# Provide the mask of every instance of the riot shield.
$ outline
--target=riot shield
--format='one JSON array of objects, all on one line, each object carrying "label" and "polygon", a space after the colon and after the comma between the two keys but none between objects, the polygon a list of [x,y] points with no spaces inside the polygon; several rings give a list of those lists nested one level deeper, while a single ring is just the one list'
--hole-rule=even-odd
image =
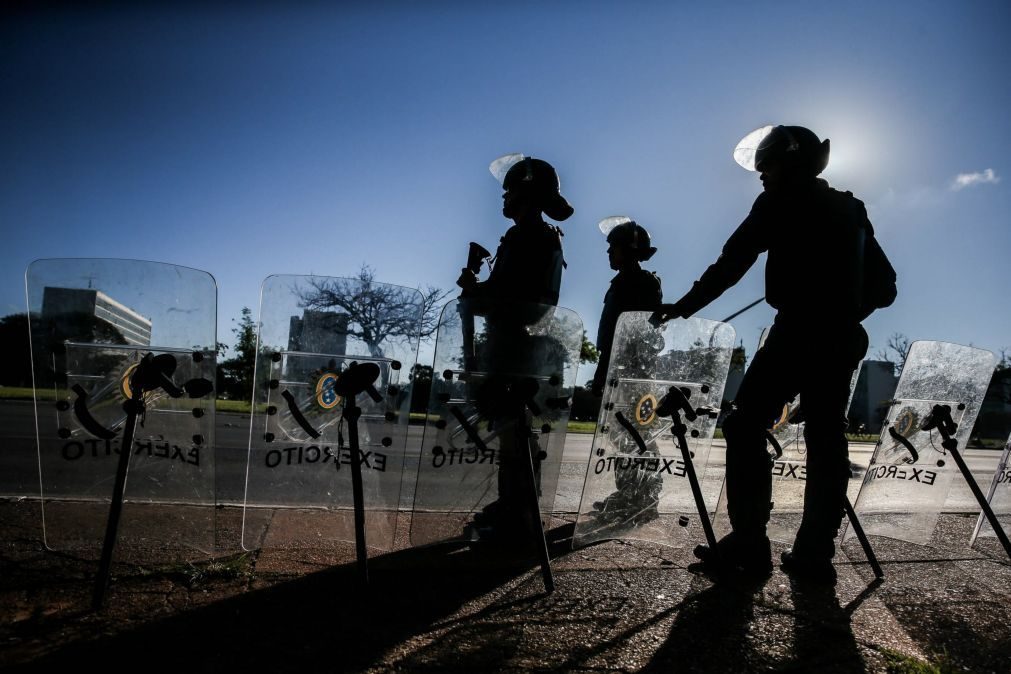
[{"label": "riot shield", "polygon": [[[943,435],[929,422],[935,405],[948,408],[955,427],[951,436],[962,448],[968,439],[996,364],[994,355],[986,350],[943,342],[919,341],[912,344],[901,373],[899,383],[854,506],[866,532],[919,544],[929,541],[958,468],[949,451],[942,445]],[[856,536],[850,526],[845,533],[845,541]]]},{"label": "riot shield", "polygon": [[[117,511],[120,552],[136,551],[145,558],[184,558],[215,550],[214,393],[216,342],[216,284],[207,272],[162,263],[111,259],[46,259],[32,262],[26,274],[38,435],[38,449],[45,541],[49,548],[90,554],[101,549],[111,515]],[[127,404],[138,370],[150,362],[157,363],[162,376],[155,386],[145,387],[128,459],[123,468],[122,500],[113,499],[120,454],[129,430]]]},{"label": "riot shield", "polygon": [[[277,275],[268,277],[262,284],[252,416],[248,455],[241,545],[246,549],[291,547],[309,543],[319,546],[356,540],[351,462],[356,458],[361,471],[367,545],[384,551],[393,548],[409,427],[410,393],[409,376],[417,359],[424,300],[418,290],[353,278]],[[357,421],[360,453],[351,451],[348,420],[343,415],[347,401],[338,393],[341,376],[353,364],[374,363],[380,371],[374,386],[381,395],[378,401],[364,395],[358,399],[362,411]]]},{"label": "riot shield", "polygon": [[[999,461],[988,491],[986,498],[1005,535],[1011,536],[1011,437],[1009,437]],[[981,512],[971,538],[971,546],[976,547],[981,538],[986,539],[997,538],[997,533],[983,512]]]},{"label": "riot shield", "polygon": [[[692,534],[691,526],[698,521],[698,507],[689,481],[692,466],[700,481],[705,475],[735,340],[735,331],[729,324],[696,318],[673,320],[658,328],[649,323],[650,312],[625,312],[618,319],[603,401],[587,470],[573,541],[575,547],[607,539],[639,539],[671,546],[683,546]],[[685,420],[692,465],[687,465],[678,446],[671,420],[657,414],[659,405],[673,388],[683,393],[696,413]]]},{"label": "riot shield", "polygon": [[[413,546],[456,540],[479,540],[495,520],[520,519],[528,507],[528,492],[535,490],[543,527],[549,525],[556,492],[582,338],[582,322],[572,310],[553,306],[463,299],[448,303],[443,310],[437,336],[428,419],[421,449],[410,536]],[[524,395],[522,417],[509,412],[503,401],[511,393]],[[527,483],[532,460],[535,486]]]}]

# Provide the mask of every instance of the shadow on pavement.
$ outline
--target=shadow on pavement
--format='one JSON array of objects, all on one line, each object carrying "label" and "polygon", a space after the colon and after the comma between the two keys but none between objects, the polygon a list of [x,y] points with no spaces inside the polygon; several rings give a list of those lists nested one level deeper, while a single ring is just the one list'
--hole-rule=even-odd
[{"label": "shadow on pavement", "polygon": [[[90,663],[108,663],[114,667],[150,672],[299,671],[342,671],[363,669],[377,663],[387,652],[409,649],[411,636],[428,631],[467,602],[500,587],[534,567],[500,553],[490,560],[487,553],[458,547],[436,546],[390,553],[370,560],[371,582],[367,590],[358,591],[356,566],[349,564],[256,589],[168,617],[129,627],[117,626],[117,633],[55,648],[24,666],[23,671],[57,671]],[[480,652],[474,654],[484,667],[494,666],[497,651],[508,649],[508,637],[479,639]],[[51,624],[49,638],[60,639],[59,626]],[[60,620],[81,620],[81,614],[66,615]]]}]

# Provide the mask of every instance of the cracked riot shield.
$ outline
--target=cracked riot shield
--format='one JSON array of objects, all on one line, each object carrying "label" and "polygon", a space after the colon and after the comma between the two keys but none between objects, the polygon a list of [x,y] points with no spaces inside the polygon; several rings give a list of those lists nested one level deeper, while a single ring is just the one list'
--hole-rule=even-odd
[{"label": "cracked riot shield", "polygon": [[[804,432],[805,427],[801,406],[801,399],[799,395],[785,405],[780,416],[774,422],[768,433],[774,438],[782,453],[778,454],[770,441],[769,448],[772,460],[772,506],[767,532],[771,540],[792,544],[799,529],[804,507],[804,495],[806,483],[806,470],[807,448]],[[726,488],[723,484],[713,526],[719,534],[729,533],[731,528],[728,517]],[[858,488],[862,477],[862,472],[854,472],[851,464],[850,484]],[[860,373],[863,363],[854,373],[850,386],[850,404]],[[763,346],[769,331],[767,327],[762,333],[759,343],[759,350]]]},{"label": "cracked riot shield", "polygon": [[[986,350],[943,342],[919,341],[913,343],[908,353],[895,394],[854,506],[867,535],[879,535],[925,545],[930,539],[954,477],[959,474],[958,467],[941,444],[942,438],[936,429],[922,430],[923,423],[937,404],[950,406],[952,419],[957,426],[954,437],[961,451],[969,437],[996,364],[994,355]],[[845,534],[846,541],[856,535],[852,527],[848,527]]]},{"label": "cracked riot shield", "polygon": [[335,383],[351,363],[375,363],[381,372],[374,386],[382,396],[379,402],[363,394],[355,399],[362,410],[358,425],[367,545],[388,551],[394,544],[408,430],[411,391],[408,379],[417,359],[423,310],[423,295],[414,289],[352,278],[276,275],[265,279],[262,288],[241,544],[245,550],[355,541],[354,508],[348,421],[343,419],[344,400],[334,392]]},{"label": "cracked riot shield", "polygon": [[215,551],[214,394],[216,343],[216,283],[207,272],[162,263],[113,259],[42,259],[28,266],[26,281],[31,328],[31,342],[45,543],[50,549],[100,551],[106,528],[126,417],[124,403],[130,395],[130,380],[140,361],[150,353],[166,366],[167,381],[144,395],[144,408],[136,426],[124,494],[124,504],[118,530],[120,550],[140,549],[146,559]]},{"label": "cracked riot shield", "polygon": [[[1011,536],[1011,437],[1009,437],[999,461],[987,494],[987,500],[1005,534]],[[996,539],[996,534],[985,515],[981,512],[971,538],[971,546],[975,547],[981,543],[980,539]]]},{"label": "cracked riot shield", "polygon": [[[455,540],[477,540],[481,535],[481,522],[520,516],[529,501],[529,467],[532,460],[542,526],[549,527],[563,455],[564,445],[583,332],[581,319],[570,309],[545,305],[460,299],[447,304],[442,313],[436,345],[429,412],[421,451],[410,535],[413,546]],[[504,393],[525,387],[529,397],[519,406],[525,419],[503,411],[500,399]],[[520,423],[530,430],[529,457],[521,455],[518,428]]]},{"label": "cracked riot shield", "polygon": [[701,484],[704,477],[734,348],[735,331],[729,324],[697,318],[673,320],[656,329],[649,323],[650,312],[625,312],[618,319],[603,401],[590,457],[573,540],[576,547],[608,539],[640,539],[679,548],[689,540],[691,526],[698,524],[698,512],[680,448],[672,431],[672,418],[657,416],[656,407],[673,386],[682,390],[697,413],[695,421],[684,419],[693,466]]}]

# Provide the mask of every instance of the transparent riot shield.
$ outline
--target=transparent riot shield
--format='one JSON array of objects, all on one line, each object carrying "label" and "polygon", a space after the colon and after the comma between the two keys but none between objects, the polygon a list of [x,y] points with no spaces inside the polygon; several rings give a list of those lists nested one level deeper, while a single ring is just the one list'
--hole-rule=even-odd
[{"label": "transparent riot shield", "polygon": [[574,534],[574,545],[578,547],[607,539],[639,539],[671,546],[683,546],[699,522],[697,505],[689,480],[688,469],[672,429],[672,418],[657,415],[659,402],[674,388],[681,390],[696,413],[696,419],[681,419],[688,427],[686,438],[699,481],[704,479],[734,345],[735,331],[729,324],[697,318],[673,320],[658,328],[649,323],[650,312],[625,312],[618,319],[601,412],[594,438]]},{"label": "transparent riot shield", "polygon": [[[1003,531],[1007,536],[1011,536],[1011,437],[1009,437],[999,461],[988,491],[986,498]],[[971,538],[971,546],[976,547],[978,543],[982,543],[981,539],[992,539],[997,537],[997,533],[985,515],[981,512]]]},{"label": "transparent riot shield", "polygon": [[[912,344],[903,367],[897,389],[855,503],[854,508],[867,534],[884,536],[919,544],[926,544],[930,539],[954,477],[958,472],[957,466],[943,446],[941,434],[927,422],[935,405],[948,406],[956,429],[952,436],[960,449],[965,447],[996,364],[994,355],[986,350],[943,342],[919,341]],[[856,535],[850,526],[844,535],[847,540]]]},{"label": "transparent riot shield", "polygon": [[[436,345],[429,412],[420,457],[410,536],[413,546],[453,540],[476,540],[482,536],[482,528],[518,515],[527,507],[529,465],[532,460],[542,526],[547,526],[553,509],[583,332],[581,319],[566,308],[534,304],[494,303],[463,299],[448,303],[442,313]],[[502,399],[518,395],[522,418],[512,413]],[[518,447],[525,436],[529,441],[529,458]]]},{"label": "transparent riot shield", "polygon": [[418,290],[352,278],[277,275],[268,277],[262,284],[252,417],[248,455],[242,534],[243,549],[279,548],[310,544],[321,546],[338,541],[355,542],[354,506],[348,421],[342,416],[346,402],[336,391],[341,375],[353,364],[375,363],[380,373],[373,386],[381,394],[379,402],[365,395],[356,398],[362,414],[358,420],[366,545],[383,551],[393,548],[409,427],[410,393],[409,376],[417,360],[424,300]]},{"label": "transparent riot shield", "polygon": [[46,259],[33,262],[25,274],[29,308],[45,542],[49,548],[90,554],[102,548],[128,416],[125,406],[136,371],[146,361],[157,361],[164,378],[145,394],[134,432],[118,528],[119,552],[138,550],[144,559],[183,558],[215,550],[214,383],[216,346],[216,284],[207,272],[162,263],[112,259]]}]

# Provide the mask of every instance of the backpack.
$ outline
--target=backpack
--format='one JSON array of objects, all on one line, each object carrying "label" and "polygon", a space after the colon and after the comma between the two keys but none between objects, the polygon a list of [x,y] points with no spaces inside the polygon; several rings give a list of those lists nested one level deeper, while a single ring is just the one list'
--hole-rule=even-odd
[{"label": "backpack", "polygon": [[861,270],[858,299],[862,319],[870,315],[874,310],[890,306],[897,296],[897,274],[874,235],[873,227],[867,217],[862,202],[852,199],[862,242],[859,255],[859,266]]}]

